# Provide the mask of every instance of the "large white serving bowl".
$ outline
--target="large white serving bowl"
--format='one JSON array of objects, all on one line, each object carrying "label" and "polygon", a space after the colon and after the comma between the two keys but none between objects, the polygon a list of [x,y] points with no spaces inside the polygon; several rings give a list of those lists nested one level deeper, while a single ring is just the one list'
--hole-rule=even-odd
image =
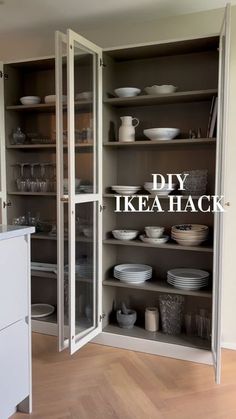
[{"label": "large white serving bowl", "polygon": [[147,87],[143,90],[149,95],[166,94],[170,94],[175,92],[177,89],[177,87],[173,85],[152,85],[154,86]]},{"label": "large white serving bowl", "polygon": [[136,238],[139,232],[138,230],[113,230],[112,233],[115,239],[120,240],[132,240]]},{"label": "large white serving bowl", "polygon": [[39,104],[41,102],[41,98],[38,96],[25,96],[20,98],[20,101],[22,105],[32,105]]},{"label": "large white serving bowl", "polygon": [[145,129],[143,132],[146,137],[153,141],[165,141],[174,139],[180,132],[181,131],[177,128],[152,128],[148,129]]},{"label": "large white serving bowl", "polygon": [[139,95],[141,91],[141,89],[132,87],[124,87],[113,90],[118,97],[133,97]]},{"label": "large white serving bowl", "polygon": [[[48,95],[44,97],[44,102],[48,104],[53,103],[57,102],[56,101],[56,95]],[[62,95],[62,102],[65,103],[67,99],[67,96],[66,95]]]}]

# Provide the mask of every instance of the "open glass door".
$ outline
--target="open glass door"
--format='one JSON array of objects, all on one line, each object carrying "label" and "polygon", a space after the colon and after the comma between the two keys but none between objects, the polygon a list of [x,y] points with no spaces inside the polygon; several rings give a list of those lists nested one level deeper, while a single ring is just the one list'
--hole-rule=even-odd
[{"label": "open glass door", "polygon": [[3,64],[0,62],[0,224],[7,224],[6,203],[6,174],[5,169],[6,171],[5,164],[5,130],[4,107],[4,80],[5,80],[3,68]]},{"label": "open glass door", "polygon": [[[59,269],[58,273],[59,283],[58,301],[59,329],[59,346],[62,351],[67,345],[67,336],[69,339],[69,345],[71,354],[93,338],[101,331],[101,219],[102,199],[101,154],[102,149],[101,132],[101,93],[102,85],[101,68],[102,54],[101,49],[72,31],[68,30],[66,35],[57,32],[56,41],[57,129],[58,199],[58,255]],[[68,283],[68,306],[64,291]],[[65,84],[65,69],[67,74],[67,88]]]},{"label": "open glass door", "polygon": [[56,32],[55,41],[55,52],[56,60],[55,64],[56,86],[56,129],[57,167],[57,304],[58,338],[58,348],[60,352],[68,346],[69,330],[69,312],[68,296],[69,292],[68,287],[68,275],[66,271],[66,266],[68,263],[68,197],[64,196],[64,180],[67,176],[68,145],[67,138],[67,107],[65,101],[67,94],[67,36],[60,32]]},{"label": "open glass door", "polygon": [[[215,193],[219,196],[224,195],[225,190],[224,185],[226,163],[225,160],[225,154],[227,138],[227,128],[228,102],[227,98],[228,94],[229,60],[230,38],[230,5],[227,5],[220,35],[219,52],[219,70],[218,93],[218,109],[217,132],[216,170],[216,182]],[[214,222],[214,252],[213,281],[213,314],[212,337],[212,346],[213,360],[215,368],[216,383],[220,383],[221,371],[221,303],[222,293],[221,289],[222,275],[222,251],[224,246],[223,225],[223,213],[217,212],[219,213],[215,213]]]}]

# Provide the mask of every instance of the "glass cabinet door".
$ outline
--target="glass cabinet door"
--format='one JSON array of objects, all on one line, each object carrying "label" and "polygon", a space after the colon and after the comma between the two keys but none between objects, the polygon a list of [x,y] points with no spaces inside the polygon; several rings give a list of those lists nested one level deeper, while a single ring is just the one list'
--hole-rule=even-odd
[{"label": "glass cabinet door", "polygon": [[6,171],[5,164],[5,133],[4,110],[4,79],[5,81],[3,65],[4,64],[0,63],[0,224],[6,224],[7,222],[6,205],[3,203],[6,203],[6,176],[5,169]]},{"label": "glass cabinet door", "polygon": [[[230,30],[230,5],[227,5],[220,35],[219,54],[219,68],[218,91],[218,108],[217,131],[217,143],[216,166],[216,177],[215,194],[219,196],[226,194],[224,184],[226,163],[225,162],[225,154],[227,138],[227,125],[226,120],[228,112],[227,107],[229,60]],[[213,359],[215,370],[216,383],[220,383],[221,375],[221,309],[222,287],[222,249],[224,248],[223,221],[224,214],[220,212],[216,212],[214,218],[214,255],[213,278],[213,313],[212,336],[212,347]]]},{"label": "glass cabinet door", "polygon": [[[102,201],[101,166],[101,115],[101,70],[101,49],[68,29],[67,35],[57,34],[58,42],[61,46],[58,50],[58,68],[57,87],[58,93],[57,116],[58,145],[59,149],[58,160],[60,171],[58,183],[59,193],[59,212],[60,226],[58,254],[60,262],[60,273],[59,322],[61,349],[66,346],[66,339],[69,338],[70,353],[74,352],[98,334],[101,330],[101,282],[100,278],[101,248],[101,205]],[[66,70],[67,86],[63,74]],[[64,57],[62,46],[67,48]],[[67,289],[67,299],[64,290]]]}]

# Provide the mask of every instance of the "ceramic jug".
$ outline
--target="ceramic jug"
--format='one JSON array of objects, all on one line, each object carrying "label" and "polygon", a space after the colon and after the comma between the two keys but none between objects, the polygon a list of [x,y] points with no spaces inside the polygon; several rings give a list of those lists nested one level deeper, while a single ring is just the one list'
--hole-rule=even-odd
[{"label": "ceramic jug", "polygon": [[[139,124],[139,120],[136,118],[131,117],[133,116],[124,116],[120,118],[122,122],[121,125],[119,129],[119,141],[122,142],[134,142],[135,140],[135,126],[136,128]],[[133,126],[133,121],[137,121],[136,122]]]}]

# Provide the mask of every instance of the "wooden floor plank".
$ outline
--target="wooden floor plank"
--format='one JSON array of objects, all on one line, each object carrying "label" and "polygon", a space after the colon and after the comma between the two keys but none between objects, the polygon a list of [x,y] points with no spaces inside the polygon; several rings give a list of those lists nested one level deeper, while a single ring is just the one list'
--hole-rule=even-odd
[{"label": "wooden floor plank", "polygon": [[[38,419],[204,419],[236,419],[236,352],[223,350],[223,361],[222,384],[218,387],[214,382],[213,367],[141,353],[92,344],[88,344],[72,357],[65,351],[58,354],[56,344],[56,338],[37,334],[33,334],[33,413],[29,418]],[[28,415],[17,413],[11,419],[29,419]]]}]

